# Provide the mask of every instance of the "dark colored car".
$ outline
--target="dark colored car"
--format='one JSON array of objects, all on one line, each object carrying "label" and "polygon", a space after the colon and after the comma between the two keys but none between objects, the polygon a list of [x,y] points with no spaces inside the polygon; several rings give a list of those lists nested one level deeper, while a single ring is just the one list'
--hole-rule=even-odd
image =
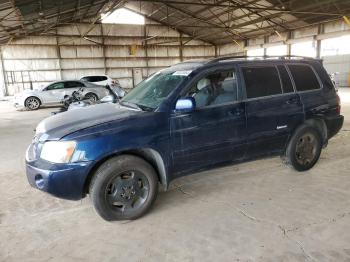
[{"label": "dark colored car", "polygon": [[331,80],[323,66],[321,60],[293,58],[253,59],[227,57],[198,62],[190,61],[175,65],[160,71],[142,82],[123,98],[119,104],[106,103],[70,111],[47,118],[38,125],[34,139],[27,151],[26,160],[27,177],[32,186],[60,198],[79,200],[89,193],[97,213],[107,220],[135,219],[146,213],[156,199],[159,184],[166,189],[171,181],[182,176],[221,165],[273,155],[281,155],[286,164],[298,171],[304,171],[313,167],[319,158],[321,150],[342,127],[343,117],[340,113],[340,102]]}]

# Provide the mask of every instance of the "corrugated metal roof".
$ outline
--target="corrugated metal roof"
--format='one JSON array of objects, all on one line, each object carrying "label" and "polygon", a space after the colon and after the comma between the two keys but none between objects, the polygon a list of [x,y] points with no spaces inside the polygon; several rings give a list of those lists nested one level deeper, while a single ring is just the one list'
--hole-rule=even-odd
[{"label": "corrugated metal roof", "polygon": [[15,38],[33,34],[46,33],[60,25],[90,20],[90,22],[99,22],[99,12],[118,8],[124,4],[126,8],[144,15],[150,19],[178,30],[196,39],[200,39],[213,44],[223,44],[238,40],[244,40],[263,35],[268,35],[276,31],[281,32],[290,30],[321,22],[339,19],[350,13],[350,0],[305,0],[301,1],[289,0],[202,0],[195,1],[187,0],[131,0],[127,1],[119,0],[2,0],[0,4],[0,43],[6,43]]},{"label": "corrugated metal roof", "polygon": [[268,35],[276,31],[281,32],[287,31],[302,27],[316,23],[340,19],[342,16],[350,13],[350,0],[305,0],[301,1],[289,0],[207,0],[192,1],[188,0],[133,0],[127,2],[126,7],[132,10],[145,15],[149,18],[177,29],[196,38],[201,39],[214,44],[222,44],[230,42],[234,40],[243,40],[263,35]]},{"label": "corrugated metal roof", "polygon": [[2,0],[0,4],[0,44],[8,43],[12,39],[34,34],[45,33],[55,28],[60,25],[84,21],[98,22],[100,12],[107,11],[118,7],[126,1],[120,0],[111,1],[107,0]]}]

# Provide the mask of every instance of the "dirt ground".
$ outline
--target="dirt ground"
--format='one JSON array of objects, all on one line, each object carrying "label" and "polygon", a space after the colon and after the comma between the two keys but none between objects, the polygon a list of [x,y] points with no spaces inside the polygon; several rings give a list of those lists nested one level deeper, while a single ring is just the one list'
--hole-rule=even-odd
[{"label": "dirt ground", "polygon": [[350,261],[350,88],[340,91],[342,102],[342,112],[345,116],[345,125],[339,134],[331,140],[328,147],[322,152],[320,161],[311,171],[299,173],[285,167],[278,158],[265,159],[222,168],[186,177],[174,182],[168,192],[160,193],[155,205],[149,214],[138,220],[130,222],[104,222],[94,211],[88,198],[77,202],[61,200],[50,196],[30,187],[26,180],[24,168],[24,152],[33,135],[33,130],[38,122],[50,114],[54,109],[42,109],[34,112],[18,111],[13,108],[10,102],[0,102],[0,261],[184,261]]}]

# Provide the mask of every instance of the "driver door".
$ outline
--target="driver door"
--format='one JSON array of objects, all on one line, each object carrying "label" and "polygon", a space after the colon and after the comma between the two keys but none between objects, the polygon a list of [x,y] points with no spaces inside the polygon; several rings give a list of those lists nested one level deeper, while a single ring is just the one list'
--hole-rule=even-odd
[{"label": "driver door", "polygon": [[78,91],[81,87],[85,87],[86,86],[82,83],[78,81],[67,81],[63,84],[65,84],[64,93],[63,91],[63,96],[62,98],[64,98],[64,96],[69,95],[67,96],[71,96],[74,91]]},{"label": "driver door", "polygon": [[171,133],[173,153],[173,161],[174,173],[182,173],[236,160],[244,157],[246,148],[246,125],[245,106],[238,98],[238,86],[235,69],[217,71],[203,75],[200,79],[193,84],[183,97],[193,97],[197,105],[194,111],[182,113],[174,113],[171,117]]},{"label": "driver door", "polygon": [[64,89],[64,82],[57,82],[48,86],[42,93],[42,98],[44,101],[44,103],[51,104],[56,104],[60,102],[63,97]]}]

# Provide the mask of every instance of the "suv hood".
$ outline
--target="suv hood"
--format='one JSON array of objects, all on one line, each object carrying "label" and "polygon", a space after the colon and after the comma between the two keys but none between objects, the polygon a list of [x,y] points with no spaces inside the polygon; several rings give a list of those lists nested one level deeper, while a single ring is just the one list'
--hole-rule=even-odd
[{"label": "suv hood", "polygon": [[42,142],[48,140],[57,140],[71,133],[79,130],[97,125],[108,122],[117,120],[121,120],[132,116],[138,114],[143,113],[143,111],[136,110],[116,104],[110,103],[102,103],[65,112],[54,115],[45,119],[39,123],[36,129],[36,137]]}]

